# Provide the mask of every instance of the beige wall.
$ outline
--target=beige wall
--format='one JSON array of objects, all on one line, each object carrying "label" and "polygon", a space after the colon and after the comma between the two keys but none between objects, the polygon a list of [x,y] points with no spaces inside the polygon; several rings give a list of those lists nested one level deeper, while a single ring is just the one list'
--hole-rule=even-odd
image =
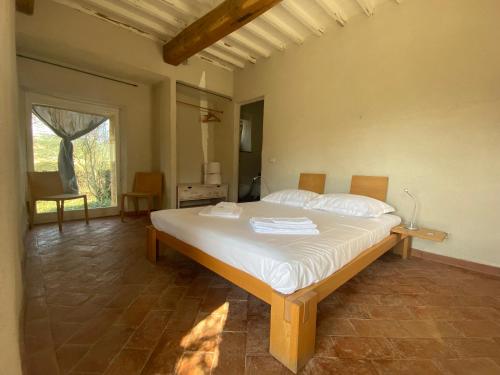
[{"label": "beige wall", "polygon": [[[20,58],[18,58],[19,83],[21,88],[21,97],[28,92],[33,92],[52,96],[64,99],[104,105],[119,109],[120,163],[120,174],[122,191],[131,190],[135,171],[147,171],[152,169],[152,102],[151,87],[147,85],[140,85],[136,88],[100,78],[61,68]],[[25,110],[24,106],[21,110]],[[22,127],[26,125],[22,123]]]},{"label": "beige wall", "polygon": [[0,204],[2,211],[0,218],[0,236],[2,243],[0,255],[0,373],[12,375],[21,374],[20,355],[20,315],[22,299],[22,292],[21,269],[22,249],[21,232],[23,231],[20,192],[18,135],[17,116],[17,80],[14,35],[14,2],[9,0],[0,0],[0,74],[0,148],[2,155],[0,159]]},{"label": "beige wall", "polygon": [[[177,179],[178,183],[201,183],[203,175],[202,166],[204,161],[202,131],[202,126],[207,127],[207,134],[208,138],[206,139],[207,157],[213,161],[213,124],[202,125],[200,119],[200,112],[198,109],[177,103],[177,166],[178,170]],[[178,100],[196,105],[201,105],[198,95],[190,95],[177,91],[177,98]]]},{"label": "beige wall", "polygon": [[190,59],[187,65],[172,66],[163,62],[161,44],[105,21],[62,5],[50,0],[37,0],[33,17],[18,13],[16,15],[16,35],[19,52],[26,54],[44,57],[103,73],[135,80],[147,79],[152,83],[160,82],[165,76],[171,79],[182,81],[228,95],[232,95],[233,85],[233,73],[206,62],[196,57]]},{"label": "beige wall", "polygon": [[240,102],[265,95],[263,161],[263,175],[271,190],[296,186],[299,172],[304,171],[328,173],[327,192],[347,191],[351,175],[357,174],[390,176],[388,201],[397,207],[401,216],[409,218],[411,203],[401,190],[406,186],[418,196],[421,208],[418,217],[419,224],[450,232],[450,237],[443,245],[416,240],[413,246],[431,252],[492,265],[500,266],[498,211],[500,204],[500,21],[500,2],[495,0],[421,0],[403,2],[400,6],[392,2],[378,8],[376,14],[368,19],[364,16],[351,19],[344,28],[332,26],[322,38],[312,38],[298,48],[293,48],[237,73],[235,77],[235,99]]},{"label": "beige wall", "polygon": [[175,135],[176,137],[175,126],[171,125],[175,123],[175,105],[172,105],[172,100],[175,100],[175,83],[166,78],[165,80],[153,86],[152,93],[152,113],[153,117],[152,142],[152,170],[163,172],[164,182],[162,208],[170,208],[175,207],[176,201],[176,178],[175,157],[176,148]]}]

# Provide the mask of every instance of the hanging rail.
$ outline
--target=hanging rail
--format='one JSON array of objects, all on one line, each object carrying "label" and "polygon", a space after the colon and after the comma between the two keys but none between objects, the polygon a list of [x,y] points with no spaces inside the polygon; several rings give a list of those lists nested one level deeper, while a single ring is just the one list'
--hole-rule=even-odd
[{"label": "hanging rail", "polygon": [[178,100],[175,102],[182,104],[193,107],[203,110],[207,111],[208,112],[213,112],[223,114],[223,111],[213,109],[206,107],[204,107],[189,103],[182,101]]}]

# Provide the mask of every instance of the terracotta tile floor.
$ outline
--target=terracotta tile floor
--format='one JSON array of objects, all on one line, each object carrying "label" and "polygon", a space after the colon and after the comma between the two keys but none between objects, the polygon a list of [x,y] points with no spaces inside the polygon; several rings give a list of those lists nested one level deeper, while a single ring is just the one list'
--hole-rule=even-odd
[{"label": "terracotta tile floor", "polygon": [[[145,219],[129,219],[124,225],[116,218],[92,220],[90,226],[75,222],[65,224],[63,234],[59,234],[56,226],[40,226],[30,233],[26,265],[25,367],[28,374],[211,374],[285,374],[289,372],[268,354],[269,307],[240,289],[187,259],[172,252],[168,253],[156,267],[144,259],[145,235]],[[319,309],[316,353],[302,373],[310,374],[500,374],[500,279],[417,259],[404,261],[389,253],[321,303]]]}]

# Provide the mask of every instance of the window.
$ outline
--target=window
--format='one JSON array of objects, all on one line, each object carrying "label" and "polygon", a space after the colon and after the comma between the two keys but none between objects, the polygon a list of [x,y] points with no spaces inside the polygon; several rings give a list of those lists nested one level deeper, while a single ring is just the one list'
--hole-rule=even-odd
[{"label": "window", "polygon": [[[112,119],[108,117],[105,121],[88,133],[72,141],[73,145],[73,157],[75,173],[79,191],[83,194],[87,194],[89,209],[112,207],[117,206],[117,187],[115,147],[115,132]],[[31,123],[33,154],[33,171],[57,171],[60,145],[62,139],[32,111],[31,116]],[[56,212],[56,206],[54,202],[37,202],[36,213]],[[65,210],[76,210],[83,209],[82,199],[66,201]]]}]

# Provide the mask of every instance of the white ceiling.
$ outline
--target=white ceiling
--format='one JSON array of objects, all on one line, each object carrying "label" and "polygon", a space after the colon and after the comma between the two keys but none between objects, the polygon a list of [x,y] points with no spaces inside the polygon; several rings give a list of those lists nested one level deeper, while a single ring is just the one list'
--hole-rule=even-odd
[{"label": "white ceiling", "polygon": [[[349,27],[349,19],[363,13],[368,17],[373,16],[378,5],[390,1],[398,3],[402,0],[283,0],[281,3],[238,30],[197,54],[201,58],[226,69],[244,68],[248,64],[253,64],[282,50],[293,44],[301,44],[313,37],[319,37],[331,27]],[[208,12],[224,0],[52,0],[58,3],[65,5],[129,30],[150,39],[163,43],[171,39],[188,25]]]}]

